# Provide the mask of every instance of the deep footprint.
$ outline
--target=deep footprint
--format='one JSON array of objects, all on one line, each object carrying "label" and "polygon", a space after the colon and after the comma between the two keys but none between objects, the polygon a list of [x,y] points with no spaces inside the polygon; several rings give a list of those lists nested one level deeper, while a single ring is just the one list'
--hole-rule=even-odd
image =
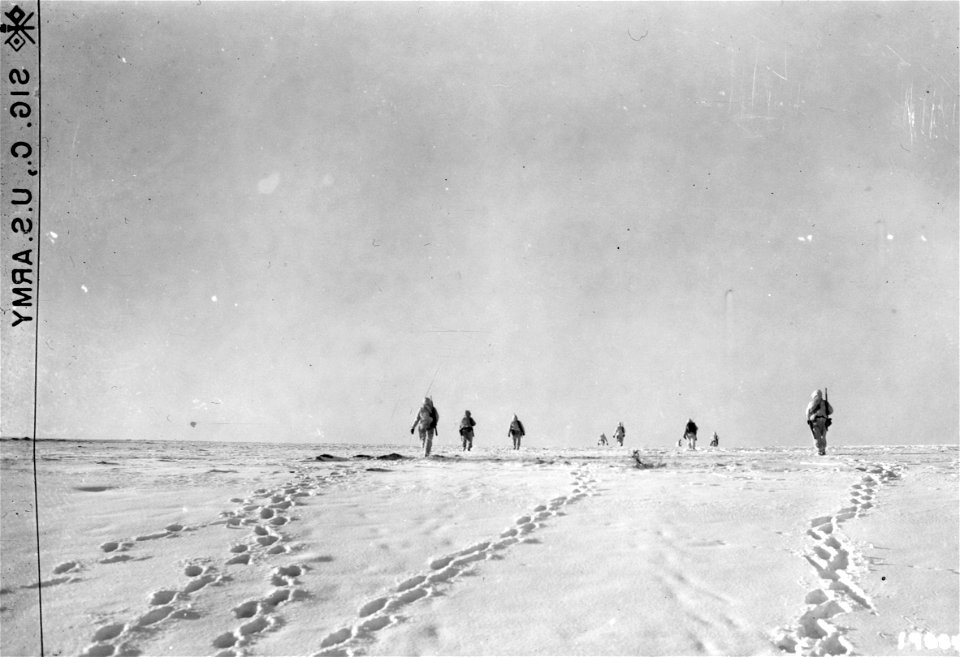
[{"label": "deep footprint", "polygon": [[380,616],[367,620],[358,627],[359,632],[365,632],[369,633],[376,632],[390,625],[391,621],[390,617],[386,616]]},{"label": "deep footprint", "polygon": [[153,610],[142,616],[138,623],[138,626],[142,627],[154,624],[164,619],[172,613],[173,608],[169,606],[164,606]]},{"label": "deep footprint", "polygon": [[344,628],[329,635],[322,640],[320,645],[321,649],[329,647],[347,641],[351,636],[351,630],[348,628]]},{"label": "deep footprint", "polygon": [[383,609],[386,605],[388,600],[385,598],[380,598],[363,605],[357,614],[362,618],[372,615]]},{"label": "deep footprint", "polygon": [[239,632],[244,636],[260,633],[270,625],[266,618],[261,616],[243,625],[239,628]]},{"label": "deep footprint", "polygon": [[150,600],[150,604],[153,606],[161,605],[165,605],[171,602],[176,597],[177,593],[176,591],[166,590],[161,590],[153,593]]},{"label": "deep footprint", "polygon": [[124,631],[125,627],[124,624],[112,624],[104,626],[97,630],[93,637],[93,641],[97,642],[108,641],[117,637]]},{"label": "deep footprint", "polygon": [[284,566],[276,568],[276,573],[281,576],[293,578],[300,576],[302,574],[302,570],[300,566],[294,565]]},{"label": "deep footprint", "polygon": [[277,589],[270,594],[264,601],[264,603],[270,606],[276,606],[288,600],[291,594],[289,589]]},{"label": "deep footprint", "polygon": [[408,604],[427,596],[428,592],[424,589],[416,588],[405,592],[398,597],[390,606],[395,607]]},{"label": "deep footprint", "polygon": [[116,563],[135,559],[133,556],[119,554],[109,557],[100,560],[100,563],[107,564]]},{"label": "deep footprint", "polygon": [[60,564],[54,568],[53,573],[56,574],[60,574],[74,570],[79,568],[79,563],[75,561],[70,561]]},{"label": "deep footprint", "polygon": [[418,575],[407,580],[398,585],[396,589],[398,593],[399,592],[403,592],[412,589],[425,581],[427,577],[420,575]]},{"label": "deep footprint", "polygon": [[229,648],[235,645],[237,641],[237,637],[231,632],[227,632],[217,637],[211,644],[216,648]]},{"label": "deep footprint", "polygon": [[430,568],[433,570],[440,570],[448,566],[453,559],[453,557],[444,557],[433,561],[430,564]]},{"label": "deep footprint", "polygon": [[431,583],[442,582],[447,581],[456,575],[459,571],[456,568],[451,567],[441,570],[431,575],[426,580]]},{"label": "deep footprint", "polygon": [[184,593],[189,594],[200,589],[215,580],[212,576],[208,575],[200,578],[195,579],[188,583],[186,587],[184,587]]}]

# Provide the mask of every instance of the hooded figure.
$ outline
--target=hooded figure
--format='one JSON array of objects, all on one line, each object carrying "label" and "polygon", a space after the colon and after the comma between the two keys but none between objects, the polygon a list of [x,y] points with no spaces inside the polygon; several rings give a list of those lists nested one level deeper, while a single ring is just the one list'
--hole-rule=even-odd
[{"label": "hooded figure", "polygon": [[513,449],[518,450],[520,449],[521,439],[525,434],[525,430],[522,423],[518,418],[516,414],[514,415],[507,434],[512,437],[513,445]]},{"label": "hooded figure", "polygon": [[459,431],[462,438],[462,451],[468,451],[472,450],[472,444],[474,436],[474,432],[473,428],[476,424],[475,420],[471,417],[471,413],[469,410],[465,410],[465,415],[461,421]]},{"label": "hooded figure", "polygon": [[617,427],[614,436],[620,446],[622,446],[624,441],[625,433],[625,429],[621,421]]},{"label": "hooded figure", "polygon": [[719,444],[719,440],[718,436],[716,432],[714,432],[713,435],[710,445],[712,447],[717,447]]},{"label": "hooded figure", "polygon": [[806,408],[806,419],[815,440],[819,455],[825,455],[826,451],[826,433],[832,422],[829,416],[833,413],[832,407],[826,399],[824,399],[822,391],[818,389],[811,394],[811,399]]},{"label": "hooded figure", "polygon": [[437,432],[437,427],[439,415],[430,397],[425,397],[424,401],[412,426],[410,431],[412,435],[419,424],[419,434],[424,452],[424,456],[429,456],[432,448],[432,441],[434,436]]},{"label": "hooded figure", "polygon": [[690,449],[696,449],[696,444],[698,427],[697,426],[692,419],[688,419],[683,438],[687,440],[689,450]]},{"label": "hooded figure", "polygon": [[601,433],[600,438],[598,442],[599,445],[604,446],[608,445],[608,440],[604,433]]}]

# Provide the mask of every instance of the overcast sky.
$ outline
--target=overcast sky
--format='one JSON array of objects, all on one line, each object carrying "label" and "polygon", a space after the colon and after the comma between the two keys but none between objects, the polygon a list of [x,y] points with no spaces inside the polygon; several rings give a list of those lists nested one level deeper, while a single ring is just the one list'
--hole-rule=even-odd
[{"label": "overcast sky", "polygon": [[440,412],[440,445],[452,443],[465,408],[477,418],[477,445],[503,445],[513,412],[525,421],[530,446],[589,445],[624,421],[628,447],[675,443],[689,417],[727,446],[812,444],[803,414],[811,391],[826,386],[836,411],[832,444],[956,443],[958,438],[958,3],[453,3],[93,3],[43,5],[43,228],[38,436],[81,438],[246,440],[381,443],[408,441],[415,411],[428,389]]}]

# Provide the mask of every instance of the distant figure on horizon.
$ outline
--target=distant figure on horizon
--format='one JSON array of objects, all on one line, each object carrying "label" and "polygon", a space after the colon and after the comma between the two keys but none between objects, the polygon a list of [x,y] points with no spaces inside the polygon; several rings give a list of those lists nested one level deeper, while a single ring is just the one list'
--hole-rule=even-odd
[{"label": "distant figure on horizon", "polygon": [[812,393],[811,399],[806,408],[806,415],[807,423],[811,430],[818,450],[819,455],[825,455],[826,451],[826,434],[833,421],[829,416],[833,414],[833,408],[829,403],[824,392],[818,389]]},{"label": "distant figure on horizon", "polygon": [[623,446],[625,434],[625,429],[622,422],[620,422],[615,430],[614,437],[618,442],[619,446]]},{"label": "distant figure on horizon", "polygon": [[604,433],[601,433],[598,443],[599,445],[604,446],[608,445],[608,440]]},{"label": "distant figure on horizon", "polygon": [[424,401],[412,426],[410,431],[412,435],[419,424],[419,434],[424,454],[424,456],[429,456],[432,449],[432,443],[434,435],[438,432],[437,428],[439,417],[438,412],[434,406],[433,400],[429,397],[425,397]]},{"label": "distant figure on horizon", "polygon": [[688,419],[683,437],[687,442],[688,449],[696,449],[697,434],[698,428],[692,419]]},{"label": "distant figure on horizon", "polygon": [[713,435],[710,445],[712,447],[718,447],[719,443],[718,433],[714,432]]},{"label": "distant figure on horizon", "polygon": [[475,420],[471,417],[471,413],[469,410],[465,410],[465,415],[461,421],[459,431],[462,438],[462,451],[468,451],[472,450],[472,445],[474,436],[474,432],[473,428],[476,424]]},{"label": "distant figure on horizon", "polygon": [[516,414],[514,414],[508,432],[508,436],[512,437],[513,445],[513,450],[519,450],[522,438],[525,434],[525,430],[523,424],[518,418]]}]

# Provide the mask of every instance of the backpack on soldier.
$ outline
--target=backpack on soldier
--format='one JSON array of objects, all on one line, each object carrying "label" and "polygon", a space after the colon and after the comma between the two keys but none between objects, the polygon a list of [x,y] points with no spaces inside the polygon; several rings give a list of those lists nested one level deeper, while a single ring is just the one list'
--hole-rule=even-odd
[{"label": "backpack on soldier", "polygon": [[434,410],[426,405],[420,408],[419,416],[420,426],[422,430],[428,430],[433,428],[435,424]]}]

